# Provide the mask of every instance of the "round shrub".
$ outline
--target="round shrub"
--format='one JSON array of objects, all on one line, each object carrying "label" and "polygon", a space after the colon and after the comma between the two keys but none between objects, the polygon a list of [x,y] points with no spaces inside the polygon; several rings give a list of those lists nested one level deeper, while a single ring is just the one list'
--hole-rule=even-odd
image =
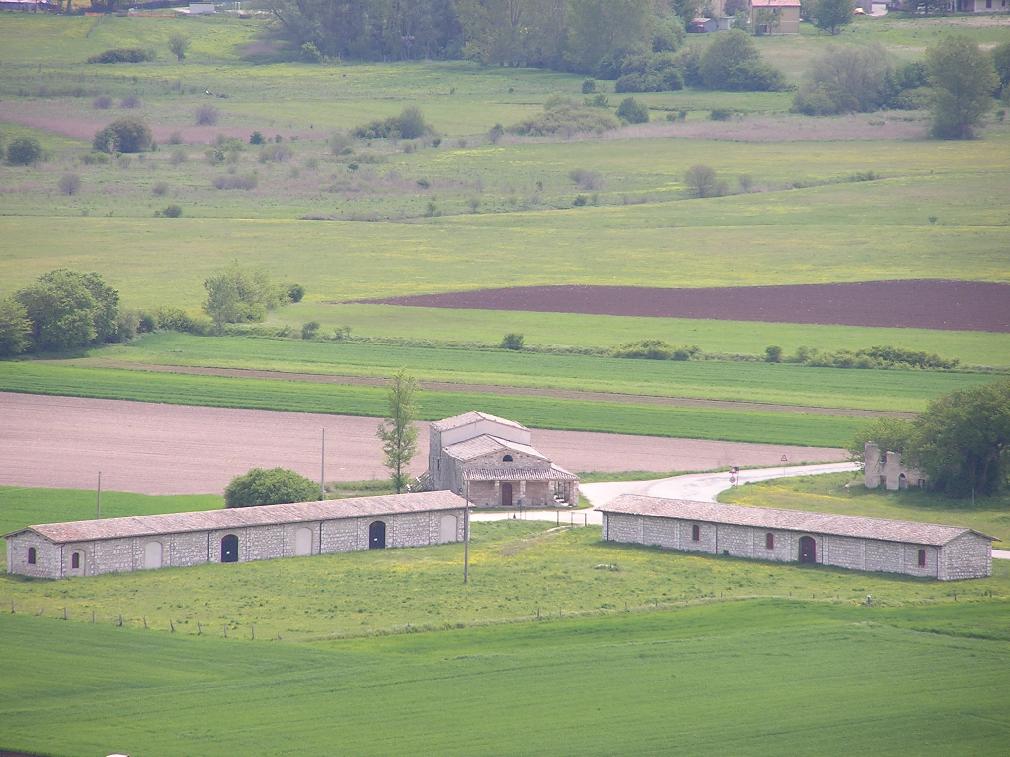
[{"label": "round shrub", "polygon": [[228,508],[310,501],[320,500],[320,489],[318,484],[290,470],[282,468],[265,469],[255,468],[245,474],[234,478],[225,489],[225,503]]},{"label": "round shrub", "polygon": [[144,121],[135,117],[126,117],[115,121],[94,135],[93,146],[95,150],[110,153],[115,152],[132,153],[144,151],[152,148],[153,138],[150,129]]},{"label": "round shrub", "polygon": [[173,204],[168,206],[162,210],[162,214],[164,217],[175,218],[181,217],[183,212],[181,207]]},{"label": "round shrub", "polygon": [[7,148],[7,162],[13,165],[33,165],[43,159],[43,151],[40,144],[37,139],[30,137],[24,137],[13,140]]},{"label": "round shrub", "polygon": [[639,102],[632,97],[628,97],[621,102],[617,110],[617,116],[629,124],[645,123],[649,121],[649,116],[648,107],[643,103]]}]

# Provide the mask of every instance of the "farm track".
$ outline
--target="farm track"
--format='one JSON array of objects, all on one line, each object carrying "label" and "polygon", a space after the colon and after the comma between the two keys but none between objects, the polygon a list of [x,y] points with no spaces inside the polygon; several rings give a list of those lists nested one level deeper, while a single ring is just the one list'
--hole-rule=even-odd
[{"label": "farm track", "polygon": [[[582,401],[653,405],[748,411],[793,413],[853,417],[880,417],[913,418],[917,413],[879,411],[719,400],[542,388],[512,387],[500,385],[429,381],[419,381],[420,388],[428,391],[478,393],[508,396],[530,396]],[[389,384],[385,378],[326,374],[302,373],[271,370],[154,364],[102,359],[88,359],[80,365],[95,367],[208,376],[263,379],[326,384],[384,387]],[[38,361],[43,362],[62,363],[66,361]]]},{"label": "farm track", "polygon": [[[99,470],[105,489],[152,494],[220,493],[231,478],[254,467],[287,467],[314,479],[319,476],[321,429],[326,429],[326,477],[330,482],[386,478],[376,418],[327,414],[233,409],[0,392],[0,484],[30,487],[93,488]],[[574,471],[627,471],[710,470],[731,465],[772,467],[785,458],[792,463],[845,461],[846,451],[839,449],[536,429],[533,436],[536,446],[559,464]],[[418,423],[418,449],[410,469],[415,475],[423,471],[428,452],[428,423]]]}]

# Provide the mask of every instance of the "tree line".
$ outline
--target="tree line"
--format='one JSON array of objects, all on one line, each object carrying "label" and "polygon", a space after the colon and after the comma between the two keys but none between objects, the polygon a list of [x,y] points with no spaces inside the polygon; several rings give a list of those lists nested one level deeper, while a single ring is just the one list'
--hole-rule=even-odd
[{"label": "tree line", "polygon": [[592,73],[607,59],[633,52],[675,50],[684,34],[684,20],[695,16],[701,0],[405,0],[352,0],[336,3],[325,0],[270,0],[269,7],[289,37],[299,46],[310,45],[322,55],[370,60],[397,60],[431,58],[479,60],[483,63],[510,66],[531,66]]}]

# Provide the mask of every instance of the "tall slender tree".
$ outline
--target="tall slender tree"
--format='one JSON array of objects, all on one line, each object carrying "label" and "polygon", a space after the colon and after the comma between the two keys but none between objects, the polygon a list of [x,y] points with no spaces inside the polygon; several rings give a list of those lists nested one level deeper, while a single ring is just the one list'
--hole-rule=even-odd
[{"label": "tall slender tree", "polygon": [[392,483],[398,494],[404,489],[409,479],[408,467],[417,450],[417,430],[414,424],[416,415],[415,396],[417,389],[417,383],[414,377],[407,374],[402,368],[392,379],[388,397],[388,416],[378,425],[377,434],[382,443],[386,466],[389,470]]},{"label": "tall slender tree", "polygon": [[993,105],[992,95],[999,83],[992,58],[981,51],[977,43],[969,37],[961,35],[950,35],[926,50],[926,59],[929,81],[933,89],[932,115],[933,119],[932,136],[944,139],[971,139],[974,135],[974,128],[979,125]]}]

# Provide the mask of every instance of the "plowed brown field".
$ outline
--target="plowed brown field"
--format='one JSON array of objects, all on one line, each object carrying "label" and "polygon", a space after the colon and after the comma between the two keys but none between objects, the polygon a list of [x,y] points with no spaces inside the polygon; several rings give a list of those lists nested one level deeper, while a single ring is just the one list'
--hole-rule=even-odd
[{"label": "plowed brown field", "polygon": [[[288,467],[316,480],[319,474],[321,430],[326,429],[326,480],[360,480],[386,477],[375,432],[378,419],[332,415],[209,408],[95,399],[0,393],[0,485],[78,488],[93,488],[100,470],[105,489],[155,494],[221,492],[231,478],[253,467]],[[784,454],[790,463],[839,461],[846,458],[842,450],[559,431],[538,430],[533,433],[536,446],[561,465],[573,471],[672,470],[703,470],[730,465],[779,465]],[[428,430],[425,423],[419,425],[419,449],[411,470],[419,474],[426,466]]]},{"label": "plowed brown field", "polygon": [[892,280],[849,283],[712,288],[661,288],[575,285],[518,287],[364,300],[368,303],[424,307],[580,313],[625,316],[664,317],[881,327],[1010,332],[1010,285],[997,283],[937,280]]}]

